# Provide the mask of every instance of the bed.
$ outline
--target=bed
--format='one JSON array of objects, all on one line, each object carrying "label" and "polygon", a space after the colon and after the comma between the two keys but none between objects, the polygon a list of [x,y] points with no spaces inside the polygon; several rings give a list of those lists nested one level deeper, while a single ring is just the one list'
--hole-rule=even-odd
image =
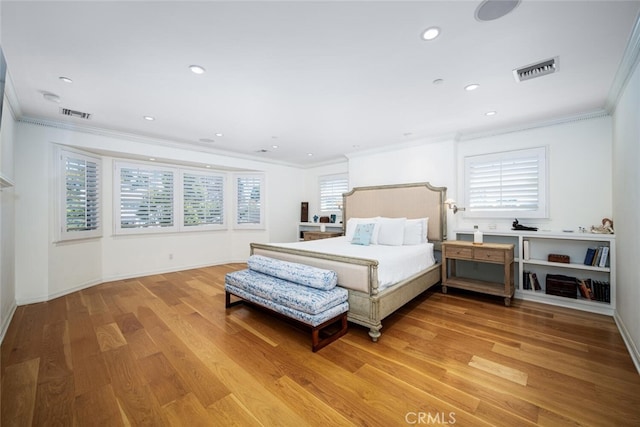
[{"label": "bed", "polygon": [[[381,271],[380,275],[386,277],[382,283],[379,279],[380,262],[372,252],[379,248],[364,246],[366,257],[354,252],[333,253],[325,252],[324,247],[348,238],[343,237],[286,244],[251,244],[251,254],[259,255],[334,270],[338,275],[338,284],[349,291],[349,321],[369,328],[369,334],[374,343],[381,336],[382,320],[441,280],[441,265],[437,260],[428,265],[406,270],[402,278],[393,277],[389,280],[387,271]],[[446,197],[446,187],[435,187],[426,182],[409,184],[357,187],[343,195],[343,231],[350,232],[356,219],[377,217],[417,219],[428,218],[427,237],[427,251],[439,250],[441,242],[446,239],[446,213],[444,201]],[[397,264],[392,258],[381,262],[387,265]]]}]

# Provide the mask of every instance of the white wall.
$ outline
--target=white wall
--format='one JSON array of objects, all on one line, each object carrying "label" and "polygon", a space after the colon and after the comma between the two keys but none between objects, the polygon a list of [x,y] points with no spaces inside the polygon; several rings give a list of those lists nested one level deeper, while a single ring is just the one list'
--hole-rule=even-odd
[{"label": "white wall", "polygon": [[[602,217],[612,217],[611,175],[612,171],[612,121],[610,117],[601,117],[463,141],[419,142],[393,150],[353,155],[349,156],[349,173],[351,186],[362,186],[429,181],[433,185],[447,187],[447,196],[460,202],[463,198],[464,156],[533,147],[544,145],[549,146],[550,219],[534,222],[542,229],[560,230],[570,228],[577,230],[579,226],[599,225]],[[475,223],[483,229],[494,223],[498,229],[509,230],[514,219],[466,220],[462,211],[455,215],[447,211],[448,236],[452,236],[455,229],[471,229]],[[520,222],[534,224],[533,220]]]},{"label": "white wall", "polygon": [[[0,341],[1,343],[16,306],[15,287],[15,269],[14,265],[15,255],[14,209],[15,205],[14,188],[8,187],[0,190]],[[15,121],[11,113],[11,109],[5,97],[1,121],[0,140],[0,175],[10,181],[15,181],[14,172],[14,153]]]},{"label": "white wall", "polygon": [[634,359],[637,368],[640,372],[640,299],[640,220],[640,174],[639,170],[640,158],[640,89],[640,68],[637,66],[618,102],[614,115],[613,134],[613,204],[616,235],[617,267],[617,310],[616,319]]},{"label": "white wall", "polygon": [[[309,202],[309,221],[312,221],[313,216],[316,215],[320,216],[319,202],[320,198],[319,187],[319,179],[324,176],[344,173],[349,174],[349,165],[345,158],[344,161],[329,165],[319,166],[305,170],[305,199],[299,202]],[[298,221],[300,219],[298,214]]]},{"label": "white wall", "polygon": [[[17,127],[17,144],[15,148],[16,176],[16,235],[21,237],[16,241],[16,298],[19,304],[44,300],[104,281],[244,260],[249,256],[249,242],[294,241],[296,234],[294,223],[299,220],[299,204],[305,192],[305,174],[301,169],[153,144],[127,138],[99,135],[20,122]],[[113,231],[112,167],[115,156],[103,156],[103,197],[104,231],[103,238],[61,243],[54,243],[57,205],[54,176],[54,149],[60,143],[80,149],[152,157],[186,163],[210,164],[222,170],[248,170],[264,172],[266,185],[266,230],[219,231],[126,236],[114,236]],[[227,216],[231,218],[233,203],[227,203]]]},{"label": "white wall", "polygon": [[[549,219],[544,220],[532,219],[518,221],[523,224],[536,226],[542,230],[560,231],[564,229],[571,229],[577,232],[579,227],[588,228],[592,225],[600,225],[603,217],[612,217],[612,120],[610,116],[582,120],[460,142],[457,149],[457,192],[453,196],[463,207],[464,157],[501,151],[547,146],[548,150],[549,208]],[[510,230],[513,218],[499,220],[495,219],[484,220],[465,218],[464,212],[459,212],[449,224],[455,223],[456,228],[472,229],[477,223],[480,229],[487,228],[491,224],[495,224],[497,229]]]}]

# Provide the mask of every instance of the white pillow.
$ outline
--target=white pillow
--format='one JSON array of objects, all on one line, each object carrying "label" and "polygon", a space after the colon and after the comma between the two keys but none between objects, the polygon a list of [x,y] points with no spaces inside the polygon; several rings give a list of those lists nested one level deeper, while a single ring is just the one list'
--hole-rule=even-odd
[{"label": "white pillow", "polygon": [[415,245],[425,243],[427,242],[428,226],[428,218],[421,218],[417,219],[407,219],[405,224],[404,233],[403,245]]},{"label": "white pillow", "polygon": [[[347,241],[352,242],[353,238],[357,225],[360,224],[372,223],[376,224],[378,219],[374,217],[368,218],[358,218],[352,217],[347,221],[345,234]],[[375,226],[373,233],[377,238],[377,234]],[[373,242],[373,235],[372,240]]]},{"label": "white pillow", "polygon": [[378,221],[379,225],[379,229],[377,243],[381,245],[388,245],[399,246],[403,244],[404,236],[404,229],[406,221],[406,218],[380,218]]}]

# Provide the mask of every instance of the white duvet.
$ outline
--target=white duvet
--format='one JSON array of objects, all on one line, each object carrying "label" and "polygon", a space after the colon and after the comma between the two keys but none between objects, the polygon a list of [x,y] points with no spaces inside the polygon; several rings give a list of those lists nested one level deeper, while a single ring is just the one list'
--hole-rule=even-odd
[{"label": "white duvet", "polygon": [[361,258],[378,261],[378,278],[380,291],[409,277],[435,264],[435,260],[433,252],[433,243],[427,243],[415,245],[390,246],[386,245],[371,245],[367,246],[351,244],[344,235],[343,237],[288,243],[272,243],[273,246],[285,247],[357,258]]}]

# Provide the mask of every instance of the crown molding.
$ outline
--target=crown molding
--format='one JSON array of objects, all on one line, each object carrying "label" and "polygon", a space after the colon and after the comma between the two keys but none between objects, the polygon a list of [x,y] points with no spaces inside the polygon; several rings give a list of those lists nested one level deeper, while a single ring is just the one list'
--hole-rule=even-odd
[{"label": "crown molding", "polygon": [[538,122],[533,122],[511,127],[500,128],[487,131],[477,132],[460,135],[457,141],[465,141],[489,137],[541,128],[544,128],[574,122],[611,116],[605,109],[599,109],[597,110],[571,115]]},{"label": "crown molding", "polygon": [[349,159],[382,153],[422,146],[428,144],[451,141],[455,141],[459,134],[449,133],[451,134],[446,134],[435,137],[429,137],[414,139],[410,141],[363,150],[345,154],[345,158]]},{"label": "crown molding", "polygon": [[606,111],[612,115],[616,108],[620,98],[628,82],[637,66],[640,61],[640,15],[638,15],[629,40],[609,92],[605,106]]}]

